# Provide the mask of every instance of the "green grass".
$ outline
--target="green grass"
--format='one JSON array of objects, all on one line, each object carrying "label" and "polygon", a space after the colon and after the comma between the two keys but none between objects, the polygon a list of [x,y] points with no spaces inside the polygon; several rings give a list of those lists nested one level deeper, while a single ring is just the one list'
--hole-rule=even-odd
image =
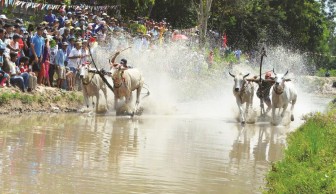
[{"label": "green grass", "polygon": [[271,170],[266,177],[267,183],[264,193],[336,193],[336,109],[332,108],[327,114],[318,113],[310,117],[303,126],[302,126],[288,136],[288,146],[285,152],[284,159],[273,164]]},{"label": "green grass", "polygon": [[73,92],[69,92],[71,93],[67,93],[66,98],[73,102],[76,101],[83,101],[83,96],[81,95],[79,95]]},{"label": "green grass", "polygon": [[4,93],[0,93],[0,105],[9,103],[13,100],[18,100],[22,102],[24,104],[31,104],[35,102],[38,103],[42,104],[46,102],[59,102],[63,100],[65,101],[74,102],[78,101],[79,102],[83,102],[83,96],[74,92],[64,93],[55,96],[49,97],[43,94],[37,95],[33,95],[25,93],[19,92],[2,92]]},{"label": "green grass", "polygon": [[18,100],[22,102],[24,104],[32,104],[33,102],[40,101],[38,100],[42,97],[26,94],[27,93],[15,92],[16,93],[9,92],[5,92],[0,94],[0,105],[10,103],[11,100]]}]

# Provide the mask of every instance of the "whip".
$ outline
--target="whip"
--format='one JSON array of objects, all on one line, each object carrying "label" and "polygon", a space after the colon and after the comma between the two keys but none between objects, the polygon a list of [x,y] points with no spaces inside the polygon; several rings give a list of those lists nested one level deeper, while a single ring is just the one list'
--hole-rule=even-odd
[{"label": "whip", "polygon": [[90,56],[92,60],[92,62],[94,65],[97,71],[97,72],[100,76],[104,82],[109,88],[114,94],[114,90],[113,88],[109,83],[105,77],[103,72],[99,71],[96,65],[92,56],[90,45],[91,44],[88,44],[89,52]]},{"label": "whip", "polygon": [[[263,46],[261,53],[260,69],[260,73],[259,84],[259,89],[260,89],[262,82],[262,76],[261,78],[262,72],[262,64],[264,56],[266,56],[266,51],[264,47]],[[261,114],[262,116],[265,112],[263,98],[263,94],[260,99]]]}]

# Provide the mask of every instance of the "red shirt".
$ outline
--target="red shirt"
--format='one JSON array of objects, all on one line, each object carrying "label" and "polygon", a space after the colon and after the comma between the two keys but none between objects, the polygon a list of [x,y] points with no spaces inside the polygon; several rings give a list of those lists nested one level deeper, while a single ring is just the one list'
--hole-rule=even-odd
[{"label": "red shirt", "polygon": [[24,43],[21,37],[18,42],[20,50],[22,50],[24,47]]}]

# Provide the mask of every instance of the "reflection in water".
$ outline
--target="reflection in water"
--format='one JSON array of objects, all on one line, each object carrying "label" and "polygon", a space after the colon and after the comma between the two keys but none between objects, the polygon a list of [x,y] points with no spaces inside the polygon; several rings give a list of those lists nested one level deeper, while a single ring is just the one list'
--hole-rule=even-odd
[{"label": "reflection in water", "polygon": [[45,115],[15,116],[15,118],[2,117],[3,124],[0,128],[0,191],[6,193],[162,193],[259,193],[263,182],[264,176],[269,167],[269,163],[281,159],[285,141],[286,128],[274,127],[264,123],[243,126],[218,120],[170,117],[144,117],[132,120],[128,118],[117,118],[110,116],[98,116],[89,117],[81,115]]}]

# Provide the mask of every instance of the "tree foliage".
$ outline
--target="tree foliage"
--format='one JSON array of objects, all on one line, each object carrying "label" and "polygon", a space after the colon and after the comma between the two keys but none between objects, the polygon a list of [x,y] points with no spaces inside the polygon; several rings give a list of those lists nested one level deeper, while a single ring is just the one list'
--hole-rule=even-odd
[{"label": "tree foliage", "polygon": [[165,18],[166,18],[169,23],[176,28],[189,28],[193,27],[197,25],[197,12],[194,5],[192,0],[156,0],[155,4],[151,13],[151,18],[155,19],[155,20],[159,21]]},{"label": "tree foliage", "polygon": [[[221,34],[225,33],[228,38],[228,45],[235,48],[239,48],[246,51],[258,48],[260,44],[279,45],[309,53],[313,55],[317,53],[324,57],[312,58],[312,63],[325,64],[332,68],[335,59],[332,56],[336,55],[336,51],[335,24],[334,20],[336,15],[334,0],[220,0],[214,0],[212,4],[210,13],[207,15],[208,29],[216,31]],[[104,3],[121,5],[119,9],[123,18],[135,18],[139,16],[152,18],[158,21],[164,18],[175,28],[184,29],[194,27],[203,23],[199,18],[200,2],[203,2],[203,7],[208,0],[99,0]],[[111,13],[117,13],[115,10]]]}]

